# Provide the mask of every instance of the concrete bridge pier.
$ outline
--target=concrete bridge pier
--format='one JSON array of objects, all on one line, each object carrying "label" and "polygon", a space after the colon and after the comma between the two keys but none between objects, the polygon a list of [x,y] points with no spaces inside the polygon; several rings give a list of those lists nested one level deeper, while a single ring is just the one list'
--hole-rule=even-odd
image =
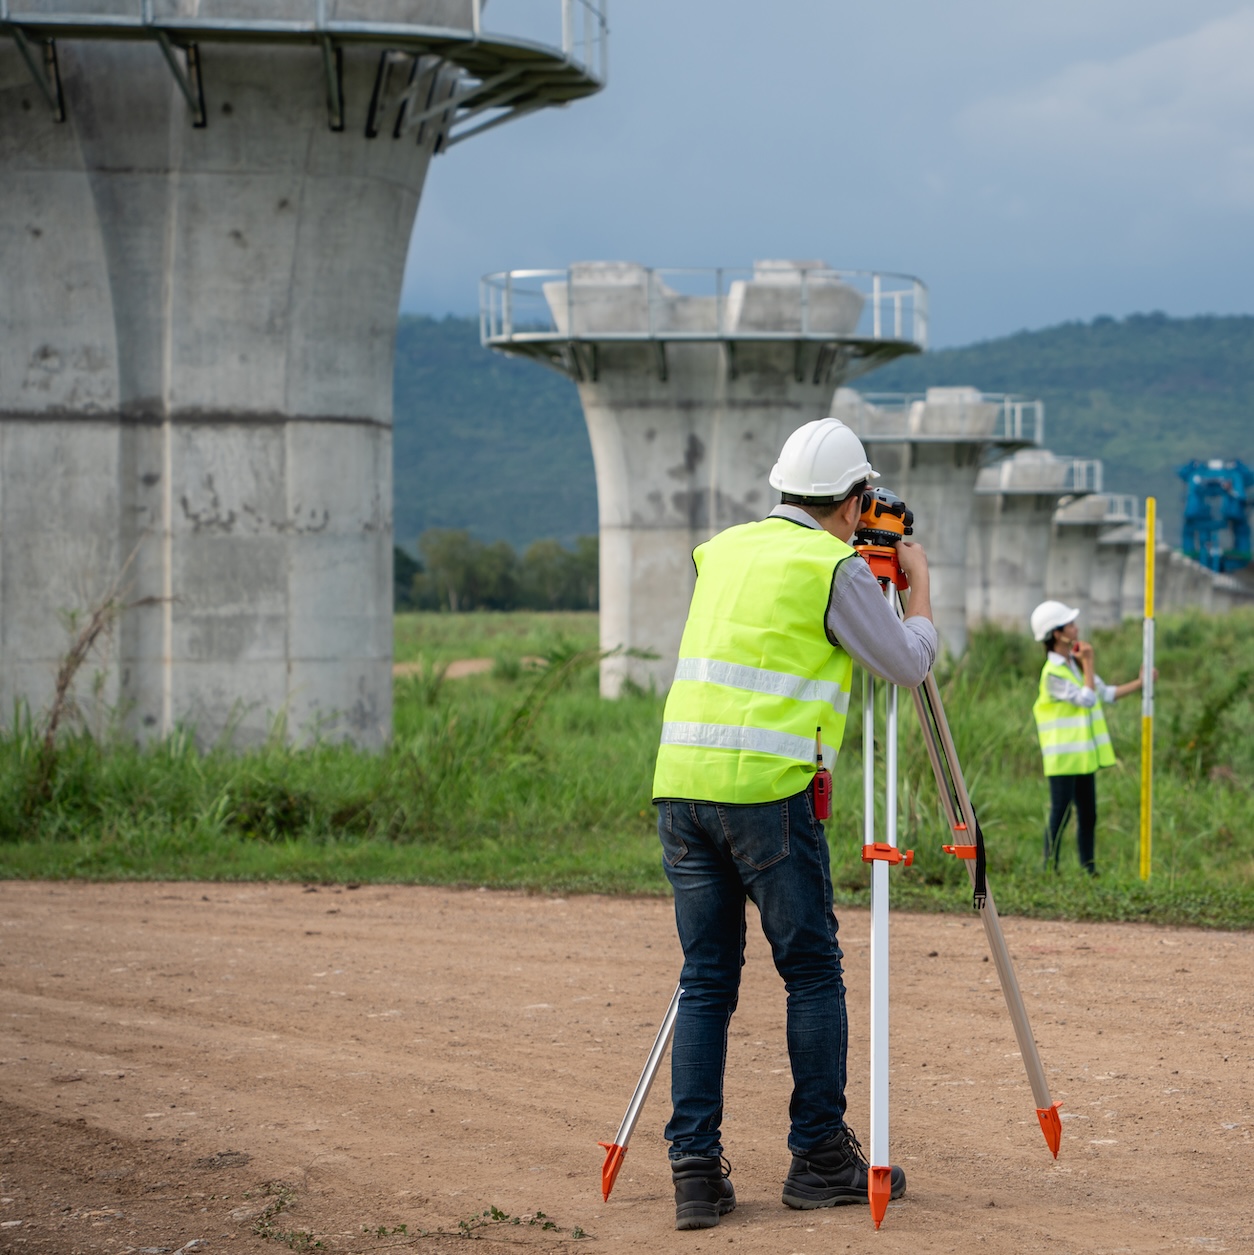
[{"label": "concrete bridge pier", "polygon": [[[1117,523],[1128,521],[1129,517],[1122,505],[1116,510],[1111,497],[1104,493],[1062,500],[1054,512],[1045,579],[1045,595],[1080,609],[1080,621],[1086,630],[1098,625],[1093,610],[1101,536]],[[1118,581],[1113,592],[1117,609]],[[1103,605],[1103,615],[1109,617],[1109,610]],[[1109,593],[1103,590],[1103,600],[1109,599]]]},{"label": "concrete bridge pier", "polygon": [[[1128,546],[1121,584],[1121,609],[1124,618],[1140,618],[1144,616],[1146,545],[1146,521],[1143,517],[1136,522],[1132,545]],[[1156,519],[1155,535],[1155,612],[1168,608],[1161,598],[1167,583],[1171,547],[1161,540],[1161,520]]]},{"label": "concrete bridge pier", "polygon": [[1045,579],[1054,511],[1060,498],[1101,491],[1101,467],[1099,462],[1059,457],[1044,449],[1023,449],[999,463],[980,472],[976,486],[977,503],[972,518],[968,548],[968,622],[973,628],[986,621],[1019,633],[1025,630],[1032,609],[1045,598]]},{"label": "concrete bridge pier", "polygon": [[857,431],[867,448],[870,460],[882,477],[879,482],[903,498],[914,513],[914,535],[928,550],[933,616],[944,647],[955,657],[965,651],[967,635],[967,550],[977,476],[993,450],[1000,454],[1039,443],[1043,425],[1043,404],[1009,396],[985,394],[972,387],[929,388],[923,397],[865,394],[844,387],[836,392],[832,413]]},{"label": "concrete bridge pier", "polygon": [[804,423],[825,416],[837,384],[924,343],[925,291],[914,279],[835,272],[821,263],[765,261],[745,270],[657,271],[632,263],[581,263],[563,272],[514,272],[485,278],[483,289],[484,342],[507,353],[531,356],[575,378],[582,402],[596,468],[600,538],[600,580],[601,692],[616,698],[628,684],[663,692],[671,683],[694,581],[693,548],[727,526],[764,517],[779,500],[767,478],[787,434]]},{"label": "concrete bridge pier", "polygon": [[1123,574],[1131,552],[1136,545],[1136,521],[1112,522],[1112,526],[1099,534],[1093,559],[1087,623],[1094,628],[1109,628],[1118,626],[1125,617],[1135,617],[1140,609],[1125,610],[1123,599]]},{"label": "concrete bridge pier", "polygon": [[0,719],[21,699],[40,713],[70,639],[60,620],[84,617],[119,579],[125,611],[102,671],[101,702],[117,725],[142,740],[192,728],[200,741],[258,742],[279,724],[296,737],[330,736],[378,746],[391,732],[391,441],[393,349],[400,284],[412,226],[431,156],[473,133],[466,126],[590,94],[601,82],[571,51],[483,32],[473,0],[201,0],[200,4],[23,0],[19,24],[0,22],[0,356]]}]

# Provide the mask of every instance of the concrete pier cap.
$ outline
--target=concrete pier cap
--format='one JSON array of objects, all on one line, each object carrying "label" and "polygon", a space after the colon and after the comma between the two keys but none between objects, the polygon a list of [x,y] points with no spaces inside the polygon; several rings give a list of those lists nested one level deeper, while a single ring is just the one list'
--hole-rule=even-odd
[{"label": "concrete pier cap", "polygon": [[[400,286],[411,231],[431,157],[500,122],[593,93],[604,83],[604,2],[545,0],[548,32],[485,29],[479,0],[21,0],[0,0],[0,464],[0,719],[25,700],[36,714],[46,707],[67,639],[61,617],[86,614],[120,580],[125,611],[103,669],[104,702],[124,729],[143,739],[190,726],[200,741],[257,742],[282,718],[289,734],[378,744],[391,734],[392,577],[391,440],[393,355]],[[495,0],[491,21],[508,21],[519,6]]]},{"label": "concrete pier cap", "polygon": [[928,553],[934,619],[944,647],[955,656],[965,651],[967,635],[967,546],[977,475],[993,456],[1040,445],[1044,437],[1044,403],[1005,394],[988,394],[975,387],[930,387],[923,395],[866,393],[843,387],[836,391],[831,412],[859,434],[884,485],[903,498],[915,514],[914,534]]},{"label": "concrete pier cap", "polygon": [[481,286],[482,342],[503,352],[534,358],[576,380],[596,466],[600,541],[601,692],[616,698],[627,684],[662,691],[671,684],[694,579],[692,548],[727,526],[764,517],[778,500],[767,478],[786,436],[806,422],[827,416],[834,388],[897,356],[926,347],[927,289],[914,277],[833,269],[820,261],[765,260],[746,268],[654,269],[631,262],[585,262],[560,271],[512,271],[485,277]]},{"label": "concrete pier cap", "polygon": [[1102,464],[1097,460],[1060,457],[1045,449],[1023,449],[998,463],[982,469],[977,478],[968,545],[968,621],[972,629],[987,621],[1017,632],[1025,630],[1031,610],[1045,598],[1046,572],[1053,516],[1060,498],[1078,497],[1102,491]]}]

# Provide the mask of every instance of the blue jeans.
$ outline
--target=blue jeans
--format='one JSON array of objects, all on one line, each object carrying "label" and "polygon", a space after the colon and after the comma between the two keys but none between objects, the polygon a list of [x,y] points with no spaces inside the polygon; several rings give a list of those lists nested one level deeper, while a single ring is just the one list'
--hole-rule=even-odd
[{"label": "blue jeans", "polygon": [[657,803],[665,871],[674,890],[676,923],[685,958],[680,983],[683,988],[672,1043],[672,1117],[665,1131],[671,1159],[722,1154],[723,1080],[730,1018],[736,1008],[746,937],[745,899],[754,901],[787,993],[787,1041],[793,1081],[788,1147],[803,1154],[835,1136],[844,1122],[848,1027],[826,839],[807,790],[783,801],[764,805],[733,805],[671,800]]}]

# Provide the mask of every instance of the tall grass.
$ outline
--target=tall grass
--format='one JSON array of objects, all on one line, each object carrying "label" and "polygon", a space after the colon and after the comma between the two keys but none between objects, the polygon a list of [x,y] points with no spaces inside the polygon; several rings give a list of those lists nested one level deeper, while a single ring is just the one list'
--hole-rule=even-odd
[{"label": "tall grass", "polygon": [[[376,754],[333,743],[293,749],[278,737],[253,752],[199,751],[186,732],[144,749],[79,729],[61,737],[45,790],[30,790],[40,744],[38,720],[16,719],[0,737],[0,876],[391,881],[509,886],[532,890],[667,893],[658,858],[650,787],[662,702],[648,693],[606,703],[597,695],[595,615],[417,615],[398,617],[398,657],[417,665],[396,682],[393,741]],[[1058,874],[1042,871],[1042,844],[1047,800],[1030,712],[1040,668],[1039,646],[996,630],[976,635],[965,657],[938,670],[945,707],[989,848],[990,880],[1001,911],[1074,918],[1143,919],[1237,927],[1254,926],[1254,612],[1217,618],[1169,616],[1159,622],[1154,865],[1148,885],[1139,879],[1139,700],[1127,698],[1107,714],[1121,762],[1099,776],[1098,880],[1083,875],[1070,848]],[[916,849],[915,867],[893,875],[895,901],[919,909],[970,909],[964,867],[939,851],[948,835],[909,699],[902,697],[901,842]],[[828,826],[837,894],[841,902],[865,903],[869,877],[860,858],[862,814],[860,712],[856,693],[836,777],[835,817]],[[1109,681],[1129,679],[1139,666],[1140,627],[1133,624],[1096,636],[1098,671]],[[442,669],[456,656],[494,657],[498,664],[488,673],[454,681]]]}]

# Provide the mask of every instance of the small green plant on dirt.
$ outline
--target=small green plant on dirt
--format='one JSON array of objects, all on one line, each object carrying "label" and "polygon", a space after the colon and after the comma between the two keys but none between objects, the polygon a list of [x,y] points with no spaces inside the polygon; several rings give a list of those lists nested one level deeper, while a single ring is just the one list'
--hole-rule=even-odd
[{"label": "small green plant on dirt", "polygon": [[[483,1238],[488,1231],[499,1231],[510,1227],[534,1228],[544,1232],[561,1233],[562,1229],[542,1211],[513,1215],[491,1204],[485,1209],[459,1221],[455,1230],[447,1230],[442,1227],[431,1230],[418,1228],[413,1236],[420,1238],[456,1237],[475,1240]],[[362,1225],[361,1232],[370,1236],[383,1237],[408,1233],[407,1226],[401,1225],[389,1230],[385,1225],[373,1229]],[[573,1239],[584,1239],[590,1236],[581,1226],[576,1225],[569,1231]]]},{"label": "small green plant on dirt", "polygon": [[539,1228],[545,1231],[559,1231],[559,1227],[540,1210],[528,1215],[511,1215],[493,1205],[476,1215],[458,1222],[458,1227],[462,1236],[467,1237],[475,1236],[475,1230],[507,1225],[526,1225]]},{"label": "small green plant on dirt", "polygon": [[274,1221],[291,1207],[295,1199],[295,1190],[290,1184],[280,1181],[265,1182],[261,1194],[272,1198],[256,1219],[253,1226],[254,1234],[267,1240],[278,1242],[297,1252],[305,1252],[323,1248],[323,1243],[305,1230],[287,1230],[277,1227]]}]

